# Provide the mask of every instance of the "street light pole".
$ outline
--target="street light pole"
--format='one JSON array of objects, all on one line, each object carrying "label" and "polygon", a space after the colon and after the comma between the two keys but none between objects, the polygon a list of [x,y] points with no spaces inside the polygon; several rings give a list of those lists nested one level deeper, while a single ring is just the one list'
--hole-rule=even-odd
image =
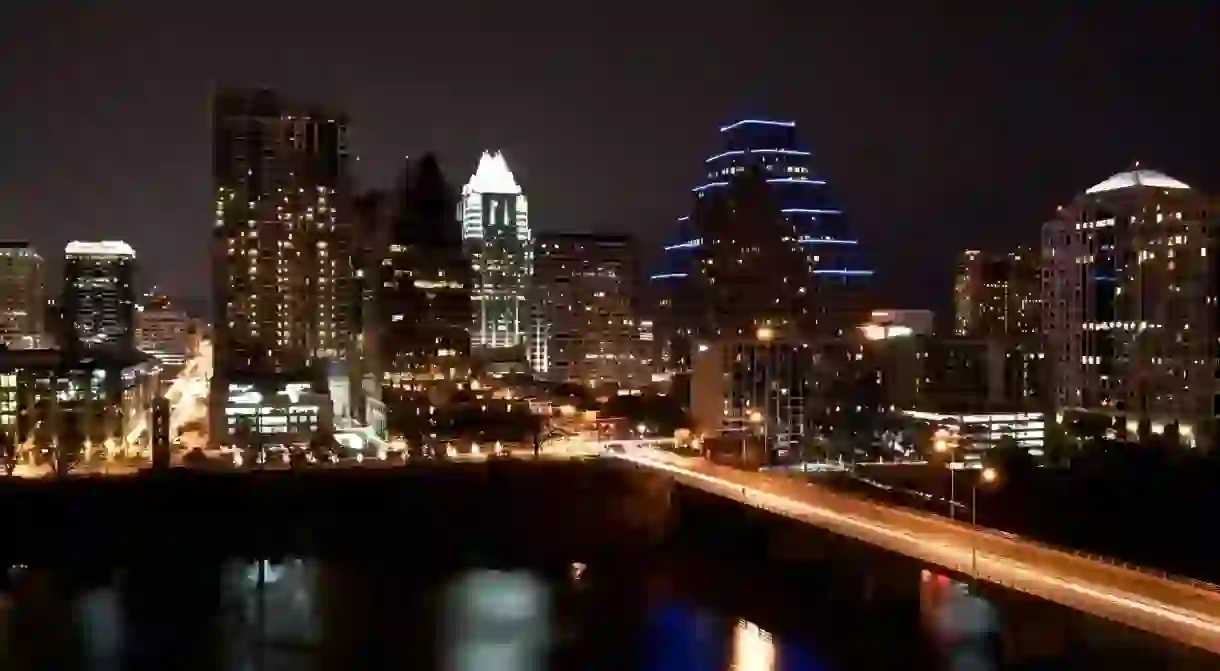
[{"label": "street light pole", "polygon": [[951,520],[955,519],[955,508],[956,504],[955,493],[955,476],[956,470],[954,467],[955,463],[955,451],[952,447],[949,452],[950,458],[949,466],[950,474],[950,516]]},{"label": "street light pole", "polygon": [[[977,527],[977,498],[978,480],[972,485],[971,508],[971,514],[972,526]],[[978,576],[977,565],[977,541],[976,537],[972,536],[971,551],[971,575],[977,581]]]},{"label": "street light pole", "polygon": [[[997,471],[993,468],[985,468],[979,473],[979,478],[975,480],[972,486],[971,505],[971,517],[972,525],[977,528],[977,491],[980,483],[990,483],[995,481],[997,477]],[[978,577],[977,560],[977,536],[972,536],[971,545],[971,574],[973,579],[977,582]]]}]

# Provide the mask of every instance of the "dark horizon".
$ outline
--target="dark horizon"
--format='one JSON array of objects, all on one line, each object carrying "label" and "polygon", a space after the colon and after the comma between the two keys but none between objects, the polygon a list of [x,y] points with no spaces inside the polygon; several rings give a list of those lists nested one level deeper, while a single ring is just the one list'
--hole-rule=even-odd
[{"label": "dark horizon", "polygon": [[1007,15],[987,7],[931,12],[909,8],[878,17],[837,7],[738,6],[730,16],[690,2],[661,12],[643,4],[536,12],[501,5],[400,8],[348,2],[339,15],[224,3],[182,8],[137,1],[88,9],[14,3],[0,10],[0,88],[11,93],[0,118],[7,161],[0,162],[0,236],[30,240],[50,262],[50,285],[57,285],[61,249],[71,239],[124,239],[138,250],[142,287],[156,284],[175,296],[207,298],[210,186],[208,97],[218,84],[268,87],[303,102],[337,110],[349,116],[359,189],[389,187],[404,157],[435,151],[453,184],[465,183],[484,149],[502,149],[529,197],[535,231],[621,232],[636,235],[646,259],[687,209],[705,157],[717,149],[720,124],[757,115],[796,121],[799,138],[832,188],[878,270],[878,307],[947,307],[954,254],[965,248],[999,249],[1037,242],[1039,225],[1076,194],[1139,161],[1207,192],[1220,192],[1215,119],[1220,117],[1220,48],[1207,39],[1207,26],[1220,25],[1220,8],[1200,2],[1096,13],[1039,3]]}]

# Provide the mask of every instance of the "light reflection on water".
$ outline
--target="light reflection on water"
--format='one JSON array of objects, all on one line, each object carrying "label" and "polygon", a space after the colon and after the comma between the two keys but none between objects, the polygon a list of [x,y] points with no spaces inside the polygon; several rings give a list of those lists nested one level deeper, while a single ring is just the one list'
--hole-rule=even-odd
[{"label": "light reflection on water", "polygon": [[776,647],[771,633],[748,621],[740,620],[734,630],[733,653],[730,669],[737,671],[776,671]]},{"label": "light reflection on water", "polygon": [[[544,575],[528,571],[470,570],[411,585],[384,586],[377,572],[290,558],[283,561],[229,561],[203,568],[180,568],[139,578],[135,569],[89,579],[34,567],[0,594],[0,670],[51,669],[102,671],[138,668],[260,671],[343,668],[438,668],[448,671],[527,671],[576,667],[555,664],[562,647],[583,646],[595,658],[605,650],[596,646],[631,647],[636,664],[621,668],[757,671],[824,669],[825,664],[797,664],[799,646],[737,617],[652,595],[622,613],[620,603],[606,604],[606,595],[624,588],[616,582],[589,601],[590,590],[597,591],[598,573],[582,566]],[[367,665],[351,650],[368,647],[363,637],[390,641],[398,665]],[[590,641],[605,633],[580,624],[593,611],[614,613],[606,622],[623,628],[597,644]],[[647,588],[628,580],[626,590]]]}]

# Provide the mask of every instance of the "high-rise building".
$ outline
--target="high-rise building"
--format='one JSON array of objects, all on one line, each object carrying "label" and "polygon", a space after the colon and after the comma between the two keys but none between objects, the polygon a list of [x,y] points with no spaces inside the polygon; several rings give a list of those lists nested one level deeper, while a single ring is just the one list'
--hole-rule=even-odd
[{"label": "high-rise building", "polygon": [[540,233],[536,238],[535,267],[532,304],[535,311],[530,347],[531,364],[536,373],[551,380],[594,386],[608,384],[626,388],[642,387],[650,382],[650,371],[645,368],[640,323],[636,313],[637,254],[633,241],[628,236],[567,233]]},{"label": "high-rise building", "polygon": [[697,344],[692,363],[691,414],[699,430],[707,434],[760,435],[763,440],[767,462],[785,461],[804,453],[813,437],[814,419],[810,402],[813,395],[815,355],[807,343],[776,336],[761,328],[759,336],[733,337]]},{"label": "high-rise building", "polygon": [[816,172],[810,153],[798,146],[794,122],[748,119],[721,127],[722,150],[705,161],[705,182],[693,189],[694,207],[690,215],[679,218],[679,238],[666,246],[660,269],[651,276],[660,304],[656,322],[661,355],[672,373],[690,368],[690,344],[694,339],[744,335],[765,324],[809,337],[838,334],[862,322],[868,312],[863,296],[873,272],[866,267],[857,241],[848,230],[841,210],[832,198],[826,181]]},{"label": "high-rise building", "polygon": [[1041,332],[1041,255],[1030,249],[1020,248],[1014,251],[1001,254],[968,249],[959,256],[954,287],[955,314],[954,331],[957,335],[971,337],[1005,337],[1038,336]]},{"label": "high-rise building", "polygon": [[213,168],[215,195],[213,255],[216,366],[218,371],[284,372],[304,370],[322,359],[342,358],[348,348],[350,312],[355,293],[351,268],[351,215],[345,211],[348,162],[347,125],[344,116],[318,108],[289,103],[273,92],[257,90],[224,90],[213,99]]},{"label": "high-rise building", "polygon": [[1174,178],[1136,166],[1087,189],[1043,226],[1044,321],[1048,338],[1047,358],[1053,363],[1053,393],[1058,408],[1096,409],[1120,416],[1131,426],[1146,424],[1156,433],[1172,426],[1183,442],[1210,445],[1216,433],[1218,368],[1220,360],[1217,348],[1220,283],[1215,259],[1220,209],[1214,201]]},{"label": "high-rise building", "polygon": [[379,269],[379,345],[384,367],[383,384],[390,431],[398,435],[417,436],[430,427],[434,417],[433,407],[470,377],[471,333],[471,265],[463,250],[462,229],[457,217],[457,192],[450,187],[435,157],[430,154],[406,166],[389,203],[388,240],[383,249]]},{"label": "high-rise building", "polygon": [[46,331],[44,317],[46,312],[45,289],[42,258],[27,242],[0,241],[0,344],[12,349],[30,349],[44,347]]},{"label": "high-rise building", "polygon": [[462,190],[460,208],[464,244],[474,275],[471,339],[473,347],[482,349],[521,348],[526,338],[529,319],[527,293],[533,272],[533,242],[528,215],[527,200],[501,153],[485,153],[481,157],[475,173]]},{"label": "high-rise building", "polygon": [[153,295],[137,313],[137,346],[140,350],[157,358],[163,365],[171,368],[183,365],[189,356],[191,347],[191,321],[185,312],[175,308],[165,295]]},{"label": "high-rise building", "polygon": [[63,289],[63,325],[66,332],[60,344],[67,348],[77,347],[93,349],[104,348],[126,351],[135,350],[136,292],[134,286],[135,252],[127,243],[119,241],[82,242],[74,240],[65,247],[65,277]]},{"label": "high-rise building", "polygon": [[[213,136],[214,222],[213,234],[214,372],[212,388],[212,418],[223,421],[222,405],[230,395],[229,385],[260,374],[314,380],[325,371],[324,361],[345,359],[351,342],[351,322],[358,293],[352,268],[352,214],[348,210],[348,172],[347,123],[343,115],[316,107],[296,104],[266,90],[223,90],[214,97],[212,110]],[[225,427],[214,422],[214,435]]]}]

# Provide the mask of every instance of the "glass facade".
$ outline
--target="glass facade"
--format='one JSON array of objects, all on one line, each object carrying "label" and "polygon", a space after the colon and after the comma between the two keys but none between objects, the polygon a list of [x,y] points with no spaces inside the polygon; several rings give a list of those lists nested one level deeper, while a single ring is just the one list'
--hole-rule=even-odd
[{"label": "glass facade", "polygon": [[474,302],[471,335],[471,346],[483,348],[509,348],[524,345],[530,316],[527,304],[527,292],[533,272],[533,242],[528,220],[527,199],[513,177],[502,154],[483,153],[475,174],[463,189],[459,213],[465,250],[470,260],[474,278],[472,297]]},{"label": "glass facade", "polygon": [[[726,125],[720,129],[723,150],[705,159],[704,181],[692,189],[697,199],[707,198],[716,191],[729,187],[732,178],[752,167],[758,168],[767,175],[767,183],[785,218],[792,222],[798,234],[798,242],[809,254],[817,283],[862,283],[873,274],[859,250],[859,242],[851,233],[826,181],[815,168],[811,152],[800,148],[796,133],[795,122],[749,119]],[[695,252],[703,242],[690,216],[678,219],[678,235],[665,249],[665,261],[653,278],[660,281],[679,279],[689,273]]]},{"label": "glass facade", "polygon": [[780,328],[790,336],[835,335],[861,324],[868,314],[865,296],[873,275],[828,185],[816,168],[811,153],[798,145],[795,122],[747,118],[720,128],[721,147],[704,160],[702,180],[692,188],[691,209],[678,219],[677,234],[664,248],[661,260],[650,276],[652,293],[657,302],[657,338],[662,374],[676,380],[690,370],[692,340],[744,335],[761,326]]}]

